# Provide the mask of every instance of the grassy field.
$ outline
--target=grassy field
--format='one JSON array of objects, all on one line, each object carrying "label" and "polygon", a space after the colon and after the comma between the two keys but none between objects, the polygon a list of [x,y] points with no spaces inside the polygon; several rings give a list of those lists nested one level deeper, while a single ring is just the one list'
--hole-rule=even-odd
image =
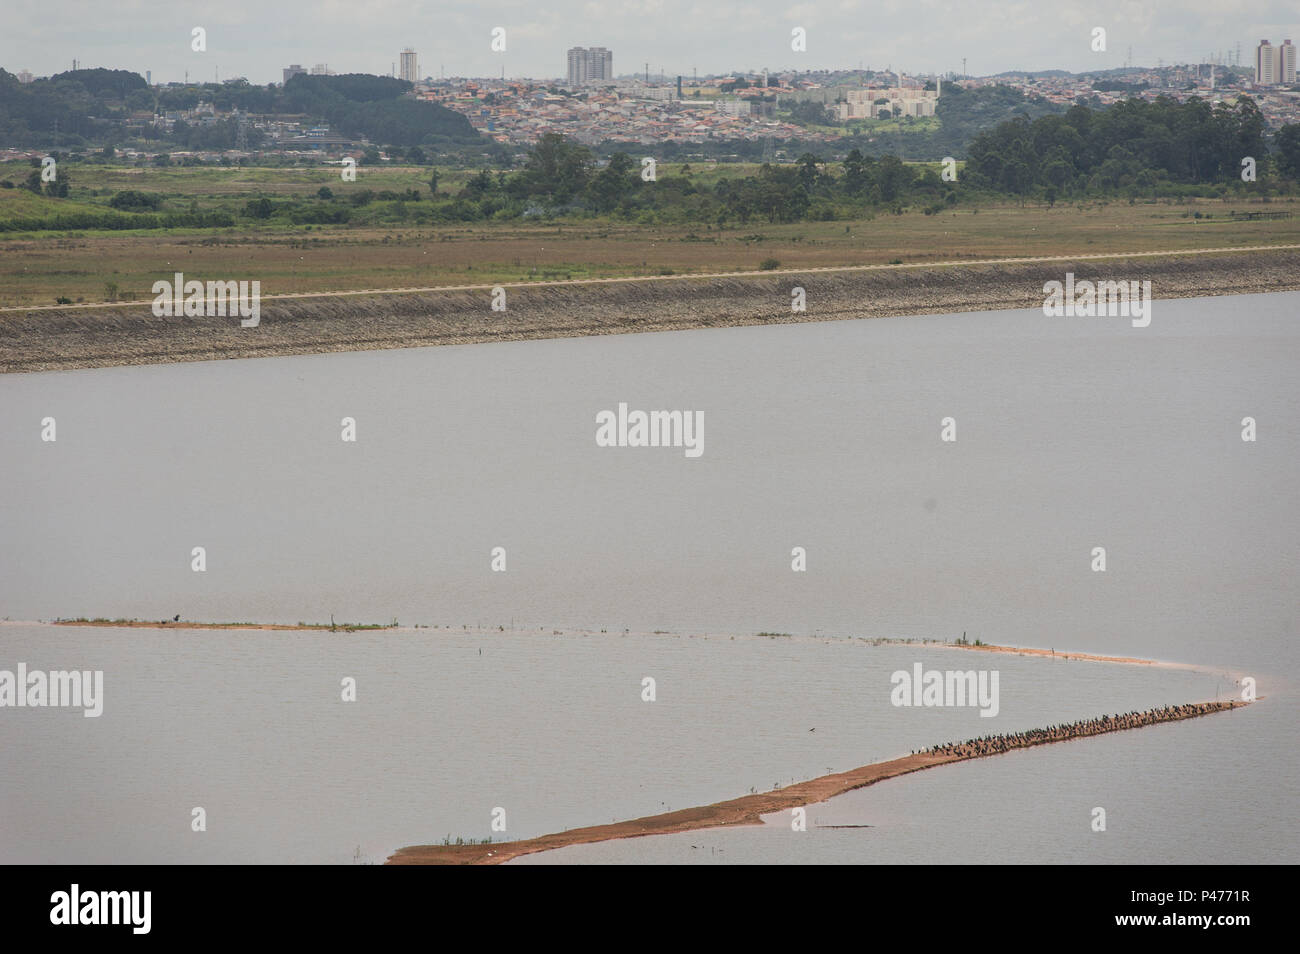
[{"label": "grassy field", "polygon": [[[1232,211],[1300,211],[1295,199],[1268,203],[1203,200],[1044,206],[1000,204],[953,208],[930,216],[916,211],[861,220],[773,225],[661,227],[592,220],[530,224],[511,222],[420,228],[309,225],[139,231],[6,234],[0,241],[0,307],[53,303],[58,296],[81,302],[109,301],[113,285],[118,301],[152,298],[151,284],[180,270],[193,279],[261,280],[263,295],[356,289],[520,282],[539,279],[661,275],[756,269],[771,258],[785,268],[1203,248],[1300,243],[1300,217],[1250,221],[1229,218]],[[312,194],[324,184],[338,185],[338,172],[325,169],[112,168],[86,165],[71,167],[72,195],[62,200],[39,197],[21,189],[0,190],[0,217],[38,214],[52,206],[106,208],[107,198],[124,187],[164,194],[172,207],[238,205],[257,195]],[[427,167],[359,169],[358,180],[375,189],[423,188],[427,194]],[[752,172],[753,166],[696,166],[691,171],[702,180]],[[455,191],[467,173],[443,172],[442,191]],[[0,178],[21,179],[26,167],[10,167]],[[663,173],[675,175],[679,167],[660,167]]]},{"label": "grassy field", "polygon": [[[0,190],[0,219],[39,211],[53,213],[73,202],[107,210],[109,198],[121,190],[135,190],[163,197],[165,210],[183,211],[195,200],[205,209],[234,209],[250,199],[260,197],[314,196],[323,185],[339,193],[351,189],[394,190],[416,189],[428,198],[432,166],[358,166],[354,183],[343,183],[338,166],[292,167],[279,168],[244,166],[117,166],[77,163],[65,166],[73,186],[68,200],[44,199],[24,190]],[[698,183],[712,185],[721,179],[754,175],[759,163],[697,163],[690,165],[689,174]],[[477,169],[438,168],[440,193],[459,193]],[[0,163],[0,178],[17,184],[25,180],[34,167],[24,162]],[[659,163],[659,176],[680,175],[686,164]],[[20,205],[22,196],[37,200],[38,205]]]}]

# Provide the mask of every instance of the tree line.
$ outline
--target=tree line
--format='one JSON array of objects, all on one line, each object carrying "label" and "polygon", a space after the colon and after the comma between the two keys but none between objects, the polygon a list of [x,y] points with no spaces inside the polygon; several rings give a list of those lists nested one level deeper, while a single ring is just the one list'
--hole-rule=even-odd
[{"label": "tree line", "polygon": [[[253,86],[245,81],[150,88],[139,74],[124,70],[92,69],[69,71],[23,84],[12,74],[0,68],[0,144],[75,147],[97,144],[119,144],[133,138],[169,141],[182,148],[232,149],[236,146],[239,124],[226,119],[210,125],[177,123],[170,133],[131,124],[130,115],[137,112],[164,113],[193,109],[200,101],[212,103],[218,111],[305,115],[313,124],[325,124],[347,136],[404,147],[443,144],[481,144],[482,138],[463,115],[441,105],[404,97],[413,85],[406,81],[364,74],[329,76],[297,75],[284,85]],[[250,146],[261,140],[260,130],[244,129]]]}]

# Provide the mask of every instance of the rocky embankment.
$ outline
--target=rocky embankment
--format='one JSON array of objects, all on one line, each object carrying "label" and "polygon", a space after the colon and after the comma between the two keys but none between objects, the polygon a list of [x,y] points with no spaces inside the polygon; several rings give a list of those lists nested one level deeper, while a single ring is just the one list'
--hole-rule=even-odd
[{"label": "rocky embankment", "polygon": [[[363,295],[345,294],[278,299],[265,287],[258,327],[241,327],[239,317],[155,317],[147,304],[0,311],[0,373],[146,364],[748,325],[1042,307],[1044,283],[1072,271],[1078,280],[1151,280],[1154,299],[1300,290],[1300,250],[1280,250],[969,265],[878,268],[856,271],[758,273],[751,277],[678,278],[591,283],[507,285],[507,311],[492,311],[489,289]],[[791,288],[806,289],[807,312],[791,313]]]}]

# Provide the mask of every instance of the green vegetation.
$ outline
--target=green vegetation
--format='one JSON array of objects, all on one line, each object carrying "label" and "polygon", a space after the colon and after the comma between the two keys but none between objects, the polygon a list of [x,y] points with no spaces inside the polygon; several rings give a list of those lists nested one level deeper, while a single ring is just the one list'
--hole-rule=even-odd
[{"label": "green vegetation", "polygon": [[466,839],[458,836],[453,843],[449,834],[443,839],[442,846],[462,846],[483,845],[492,844],[493,840],[490,836],[481,840],[470,838]]},{"label": "green vegetation", "polygon": [[[1261,167],[1269,161],[1262,116],[1253,100],[1243,96],[1232,106],[1222,103],[1214,105],[1195,97],[1182,104],[1162,96],[1154,102],[1127,100],[1100,112],[1076,105],[1064,115],[1009,121],[975,137],[966,168],[972,185],[1014,195],[1041,194],[1053,201],[1058,197],[1106,194],[1150,195],[1206,194],[1197,187],[1240,187],[1243,157],[1253,157]],[[1285,127],[1275,141],[1280,151],[1280,167],[1292,174],[1298,160],[1296,126]],[[1253,191],[1263,191],[1263,175]]]},{"label": "green vegetation", "polygon": [[[212,103],[217,110],[304,115],[310,124],[326,123],[344,135],[401,147],[481,145],[483,140],[463,115],[440,105],[406,98],[410,82],[358,73],[339,76],[296,76],[283,86],[253,86],[246,82],[189,84],[184,86],[149,87],[142,76],[126,70],[92,69],[69,71],[27,84],[0,68],[0,142],[11,145],[51,145],[72,148],[108,143],[98,159],[112,159],[113,145],[132,140],[185,149],[223,150],[236,148],[240,133],[239,123],[227,118],[208,125],[192,125],[179,121],[166,133],[132,114],[154,114],[193,109],[200,102]],[[249,148],[262,145],[263,131],[245,126],[244,135]]]},{"label": "green vegetation", "polygon": [[[327,169],[302,174],[305,189],[268,195],[258,184],[269,180],[234,169],[246,192],[204,195],[205,208],[183,179],[138,174],[128,177],[133,187],[114,192],[88,187],[100,178],[100,170],[62,156],[58,182],[42,184],[35,166],[17,188],[0,192],[0,232],[247,227],[263,225],[437,226],[479,222],[595,219],[644,225],[783,223],[853,220],[915,208],[932,216],[958,205],[1032,197],[1048,203],[1106,198],[1294,196],[1300,168],[1300,127],[1287,126],[1276,135],[1271,155],[1257,106],[1246,97],[1231,106],[1192,99],[1182,105],[1164,97],[1152,103],[1132,99],[1101,112],[1077,105],[1064,114],[1011,120],[976,136],[957,181],[946,181],[936,164],[906,163],[891,154],[878,158],[853,149],[837,164],[805,152],[793,164],[694,168],[686,165],[646,182],[636,158],[618,151],[602,166],[593,150],[551,132],[542,136],[519,171],[431,174],[409,166],[402,174],[384,167],[352,184],[329,178]],[[1243,182],[1240,173],[1246,155],[1256,160],[1256,181]],[[177,184],[173,194],[142,188],[149,181]],[[49,202],[18,201],[23,192]]]},{"label": "green vegetation", "polygon": [[112,619],[79,617],[71,619],[56,619],[54,623],[66,625],[73,624],[124,627],[149,627],[159,625],[171,625],[181,628],[201,628],[290,629],[344,631],[348,632],[372,630],[382,630],[395,628],[399,625],[395,619],[390,624],[368,624],[346,623],[310,624],[299,621],[296,625],[243,622],[220,622],[216,623],[200,622],[172,619],[159,621],[119,618]]},{"label": "green vegetation", "polygon": [[[783,269],[898,263],[914,264],[1011,257],[1162,251],[1300,243],[1300,196],[1266,197],[1235,190],[1216,198],[1081,199],[1052,206],[1032,196],[1009,201],[991,195],[945,207],[941,214],[923,214],[926,207],[903,207],[904,215],[883,215],[868,208],[853,218],[838,221],[734,224],[650,224],[580,213],[411,228],[379,221],[396,202],[377,202],[355,209],[348,225],[295,225],[274,215],[269,220],[238,219],[238,228],[0,233],[0,307],[54,304],[56,297],[79,303],[105,301],[105,282],[119,285],[118,301],[149,301],[153,283],[178,268],[203,278],[226,276],[260,280],[264,295],[383,288],[510,284],[550,278],[607,278],[752,270],[765,257],[778,258]],[[189,169],[159,170],[156,175],[187,174],[200,208],[232,209],[237,216],[248,199],[246,176],[258,176],[252,187],[271,196],[274,205],[296,196],[311,200],[322,183],[302,170]],[[0,222],[14,197],[25,210],[71,204],[73,199],[55,200],[20,190],[0,190]],[[374,173],[388,182],[416,181],[416,170],[382,169]],[[94,173],[144,189],[149,182],[98,167]],[[721,165],[706,174],[713,183],[749,172]],[[112,188],[91,199],[105,212]],[[185,208],[181,201],[167,197],[162,208]],[[375,217],[376,225],[358,223],[362,215]]]}]

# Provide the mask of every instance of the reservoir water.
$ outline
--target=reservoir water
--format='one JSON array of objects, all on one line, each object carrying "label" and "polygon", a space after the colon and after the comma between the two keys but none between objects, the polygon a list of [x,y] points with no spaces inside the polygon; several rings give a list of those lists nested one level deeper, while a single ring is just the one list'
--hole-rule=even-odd
[{"label": "reservoir water", "polygon": [[[1035,310],[0,376],[0,616],[13,620],[88,617],[278,622],[401,622],[398,632],[345,634],[64,629],[0,625],[0,668],[103,668],[106,712],[0,709],[0,857],[20,861],[352,861],[448,836],[485,837],[491,808],[506,807],[510,838],[699,804],[904,753],[931,742],[1227,693],[1230,673],[1254,675],[1265,700],[1246,711],[954,766],[884,783],[811,810],[809,833],[769,828],[708,834],[711,861],[984,860],[1098,860],[1297,861],[1297,838],[1286,823],[1300,786],[1294,747],[1300,454],[1300,294],[1158,301],[1148,329],[1117,319],[1048,319]],[[1001,669],[1002,711],[896,709],[888,704],[888,671],[955,654],[953,667]],[[619,407],[703,412],[703,449],[597,446],[596,414]],[[1079,664],[862,643],[859,638],[949,639],[965,632],[970,640],[1197,663],[1208,672]],[[700,834],[568,849],[535,860],[702,860]],[[1090,834],[1087,811],[1107,806],[1108,833]],[[342,677],[358,679],[357,703],[338,700]],[[190,832],[191,807],[207,810],[208,832]],[[642,677],[657,678],[658,700],[640,701]],[[340,440],[344,417],[355,419],[356,442]],[[806,552],[806,572],[791,571],[794,547]],[[1254,418],[1257,440],[1242,441],[1244,417]],[[51,416],[58,440],[40,440]]]}]

